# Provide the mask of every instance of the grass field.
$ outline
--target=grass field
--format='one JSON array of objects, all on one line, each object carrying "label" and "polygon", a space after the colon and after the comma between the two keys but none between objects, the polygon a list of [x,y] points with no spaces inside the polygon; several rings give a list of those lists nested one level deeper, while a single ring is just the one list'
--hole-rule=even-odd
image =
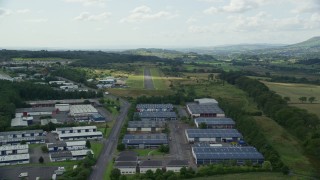
[{"label": "grass field", "polygon": [[[317,114],[319,118],[320,116],[320,110],[319,112],[320,106],[320,102],[319,104],[320,98],[320,86],[315,85],[303,84],[283,83],[276,83],[272,82],[260,81],[262,82],[268,86],[272,91],[274,91],[283,97],[290,97],[290,105],[291,105],[305,109],[312,113]],[[307,97],[307,98],[311,97],[315,97],[317,101],[316,101],[312,104],[308,102],[302,104],[299,100],[300,97]]]},{"label": "grass field", "polygon": [[289,166],[290,169],[293,169],[294,173],[304,175],[313,175],[315,171],[307,157],[303,155],[302,148],[298,140],[290,134],[273,120],[266,117],[262,117],[258,116],[260,117],[255,117],[255,119],[260,128],[267,139],[280,155],[281,159],[285,164]]},{"label": "grass field", "polygon": [[136,97],[144,95],[149,96],[159,96],[168,95],[172,94],[172,91],[168,90],[153,90],[135,89],[109,89],[110,94],[121,97],[131,97],[136,98]]},{"label": "grass field", "polygon": [[51,57],[47,57],[49,58],[13,58],[14,61],[32,61],[30,60],[39,61],[45,61],[60,60],[72,60],[70,59],[57,58]]},{"label": "grass field", "polygon": [[91,148],[94,153],[94,157],[97,158],[98,158],[102,150],[103,146],[103,144],[99,142],[91,142]]},{"label": "grass field", "polygon": [[135,74],[131,74],[129,75],[126,83],[129,87],[131,89],[143,89],[144,87],[144,68],[140,68]]},{"label": "grass field", "polygon": [[157,155],[163,155],[166,153],[159,152],[158,149],[134,149],[134,151],[138,153],[138,156],[145,156],[152,155],[150,156]]},{"label": "grass field", "polygon": [[296,179],[298,178],[283,175],[282,173],[261,172],[260,172],[255,172],[251,173],[246,173],[236,174],[220,175],[205,177],[193,178],[192,180],[232,180],[236,179],[237,180],[257,180],[255,179],[264,180],[285,180],[292,179]]},{"label": "grass field", "polygon": [[103,178],[105,180],[110,180],[110,175],[113,168],[114,163],[111,159],[111,163],[110,161],[108,165],[106,168]]},{"label": "grass field", "polygon": [[151,73],[154,86],[155,89],[158,90],[164,90],[168,89],[168,83],[166,83],[166,78],[162,76],[160,71],[158,70],[160,69],[155,68],[151,68],[150,71]]}]

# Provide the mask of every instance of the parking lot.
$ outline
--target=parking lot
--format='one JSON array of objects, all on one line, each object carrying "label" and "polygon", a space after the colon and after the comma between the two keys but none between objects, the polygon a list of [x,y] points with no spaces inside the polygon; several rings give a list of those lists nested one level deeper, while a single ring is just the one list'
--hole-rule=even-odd
[{"label": "parking lot", "polygon": [[39,179],[50,180],[54,171],[58,169],[58,167],[25,167],[21,166],[23,167],[0,167],[0,179],[16,180],[20,180],[20,178],[18,177],[20,173],[27,172],[28,172],[28,179],[33,180],[35,180],[37,176],[41,178]]}]

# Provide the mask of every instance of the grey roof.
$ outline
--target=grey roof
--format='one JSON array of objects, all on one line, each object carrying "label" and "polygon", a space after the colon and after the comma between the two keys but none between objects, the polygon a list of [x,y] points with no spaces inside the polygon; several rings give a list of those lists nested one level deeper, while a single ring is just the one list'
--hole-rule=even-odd
[{"label": "grey roof", "polygon": [[140,166],[141,168],[146,167],[162,167],[162,161],[152,160],[145,160],[147,161],[142,161],[140,164]]},{"label": "grey roof", "polygon": [[135,168],[137,166],[137,162],[116,162],[114,166],[117,168],[121,168],[130,167]]},{"label": "grey roof", "polygon": [[253,147],[249,146],[244,146],[246,147],[192,147],[194,153],[197,159],[219,159],[223,160],[232,159],[264,159],[263,155],[257,151],[257,149]]},{"label": "grey roof", "polygon": [[230,118],[210,118],[198,117],[200,118],[195,118],[195,122],[199,124],[202,123],[213,125],[235,125],[235,122]]},{"label": "grey roof", "polygon": [[237,131],[239,130],[233,129],[186,129],[186,133],[187,133],[189,138],[212,138],[217,137],[226,138],[230,138],[237,137],[242,138],[242,135]]},{"label": "grey roof", "polygon": [[48,144],[48,148],[61,147],[66,147],[67,146],[66,142],[58,142],[56,143]]},{"label": "grey roof", "polygon": [[45,139],[45,137],[41,136],[32,136],[30,137],[11,138],[0,138],[0,143],[17,143],[23,141],[28,141],[26,142],[33,141],[44,141]]},{"label": "grey roof", "polygon": [[58,152],[50,153],[52,159],[53,158],[72,158],[73,157],[71,152],[69,151],[60,151],[62,152]]},{"label": "grey roof", "polygon": [[176,118],[177,116],[175,112],[166,112],[162,111],[158,112],[149,112],[145,111],[143,112],[137,112],[138,115],[142,118]]},{"label": "grey roof", "polygon": [[0,132],[0,136],[5,136],[12,135],[16,134],[15,135],[25,134],[38,133],[43,133],[43,130],[41,129],[37,130],[30,130],[16,131],[12,131]]},{"label": "grey roof", "polygon": [[184,160],[172,160],[167,163],[167,167],[184,167],[188,166],[188,161]]},{"label": "grey roof", "polygon": [[127,144],[162,144],[166,144],[168,143],[168,139],[166,134],[160,133],[162,134],[126,134],[123,139],[122,142],[122,143]]},{"label": "grey roof", "polygon": [[190,110],[192,114],[210,114],[208,113],[213,114],[224,114],[224,111],[216,104],[202,104],[191,103],[187,104],[187,105]]},{"label": "grey roof", "polygon": [[128,124],[128,128],[139,128],[137,127],[145,128],[158,127],[156,128],[163,127],[165,126],[165,123],[164,122],[154,121],[129,121]]},{"label": "grey roof", "polygon": [[171,104],[137,104],[136,108],[139,109],[173,109],[173,105]]},{"label": "grey roof", "polygon": [[55,108],[53,107],[37,107],[35,108],[22,108],[16,109],[16,113],[31,112],[51,112],[55,110]]}]

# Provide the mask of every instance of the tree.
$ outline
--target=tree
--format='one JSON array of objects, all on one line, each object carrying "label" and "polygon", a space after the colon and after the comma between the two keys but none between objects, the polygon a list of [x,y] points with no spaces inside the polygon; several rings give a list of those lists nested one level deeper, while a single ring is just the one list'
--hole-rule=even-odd
[{"label": "tree", "polygon": [[115,168],[111,171],[110,178],[112,180],[119,180],[121,175],[121,171],[119,169]]},{"label": "tree", "polygon": [[118,151],[122,151],[125,150],[125,144],[121,143],[117,145],[117,149]]},{"label": "tree", "polygon": [[161,145],[159,148],[159,152],[168,153],[169,153],[170,149],[171,148],[167,145]]},{"label": "tree", "polygon": [[42,146],[41,149],[43,153],[48,153],[49,150],[48,150],[47,146]]},{"label": "tree", "polygon": [[145,176],[146,179],[154,179],[154,175],[153,171],[149,169],[149,170],[146,171]]},{"label": "tree", "polygon": [[91,148],[91,144],[89,140],[87,140],[86,142],[86,146],[89,150]]},{"label": "tree", "polygon": [[272,166],[270,162],[271,161],[264,161],[262,165],[262,167],[263,169],[271,171],[272,170]]},{"label": "tree", "polygon": [[315,97],[309,97],[308,100],[311,104],[312,103],[317,100],[316,99]]},{"label": "tree", "polygon": [[298,99],[302,102],[300,103],[303,103],[307,101],[307,97],[301,97]]},{"label": "tree", "polygon": [[283,99],[287,102],[291,101],[290,97],[284,97]]},{"label": "tree", "polygon": [[202,129],[207,129],[207,124],[203,122],[199,124],[199,128]]},{"label": "tree", "polygon": [[39,163],[42,163],[40,164],[44,163],[44,158],[41,156],[39,159]]}]

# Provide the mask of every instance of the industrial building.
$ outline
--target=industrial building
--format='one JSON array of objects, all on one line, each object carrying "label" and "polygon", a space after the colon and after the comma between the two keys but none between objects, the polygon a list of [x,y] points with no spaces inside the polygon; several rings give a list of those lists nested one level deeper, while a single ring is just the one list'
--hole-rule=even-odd
[{"label": "industrial building", "polygon": [[173,105],[171,104],[137,104],[136,109],[139,112],[146,112],[144,111],[151,112],[168,112],[173,111]]},{"label": "industrial building", "polygon": [[199,99],[195,99],[193,100],[199,104],[218,104],[218,101],[214,100],[216,99],[210,98],[203,98]]},{"label": "industrial building", "polygon": [[55,104],[55,106],[54,106],[56,110],[59,110],[61,112],[69,112],[70,110],[70,104]]},{"label": "industrial building", "polygon": [[140,174],[141,173],[146,173],[146,171],[150,170],[154,172],[158,169],[162,170],[163,167],[162,162],[163,161],[151,160],[147,160],[140,162],[139,167]]},{"label": "industrial building", "polygon": [[61,161],[72,160],[80,160],[84,159],[87,155],[89,153],[93,154],[93,151],[89,149],[83,149],[81,150],[65,151],[55,152],[49,153],[49,157],[51,162]]},{"label": "industrial building", "polygon": [[67,142],[63,142],[51,143],[47,143],[47,147],[49,151],[50,152],[61,151],[65,151],[70,150],[68,151],[74,150],[78,150],[87,149],[86,145],[86,141],[71,141]]},{"label": "industrial building", "polygon": [[228,146],[230,147],[218,147],[202,145],[203,146],[200,146],[192,147],[192,153],[194,158],[197,165],[210,164],[216,164],[226,162],[235,161],[239,165],[243,165],[246,161],[250,161],[254,164],[261,164],[264,162],[264,158],[262,154],[258,152],[256,148],[250,146],[238,147]]},{"label": "industrial building", "polygon": [[199,125],[203,123],[207,125],[205,126],[209,129],[234,129],[235,127],[235,122],[230,118],[209,118],[199,117],[194,119],[195,124],[199,129]]},{"label": "industrial building", "polygon": [[162,145],[168,145],[168,138],[166,134],[160,133],[162,134],[126,134],[123,139],[121,143],[125,144],[126,148],[129,147],[133,147],[142,149],[147,148],[157,148]]},{"label": "industrial building", "polygon": [[237,142],[241,140],[242,139],[242,135],[235,129],[186,129],[185,132],[186,137],[189,143],[190,142],[210,142],[214,143],[227,142]]},{"label": "industrial building", "polygon": [[165,129],[165,123],[161,121],[129,121],[128,124],[127,131],[130,132],[149,132],[151,133],[160,132]]},{"label": "industrial building", "polygon": [[99,113],[95,113],[91,115],[91,120],[93,120],[95,122],[105,122],[106,118],[100,114]]},{"label": "industrial building", "polygon": [[103,136],[102,132],[98,131],[94,131],[96,132],[86,132],[74,133],[70,133],[58,134],[59,138],[60,141],[69,140],[73,141],[76,140],[91,140],[95,139],[93,140],[102,139],[103,137]]},{"label": "industrial building", "polygon": [[32,137],[28,136],[30,137],[13,137],[15,138],[10,137],[0,138],[0,145],[6,145],[6,144],[10,145],[14,145],[21,144],[21,142],[26,142],[26,144],[34,144],[45,143],[45,137],[41,136],[30,136]]},{"label": "industrial building", "polygon": [[193,117],[225,117],[225,113],[224,112],[218,105],[219,104],[211,103],[206,103],[202,104],[196,103],[188,103],[186,107],[189,114]]},{"label": "industrial building", "polygon": [[97,112],[99,111],[90,104],[85,104],[87,105],[74,105],[70,106],[70,116],[76,117],[83,116],[87,117],[92,115],[93,114],[99,113]]},{"label": "industrial building", "polygon": [[43,130],[26,130],[22,131],[12,131],[0,132],[0,139],[3,138],[14,138],[27,137],[42,136],[43,134]]},{"label": "industrial building", "polygon": [[26,145],[6,145],[0,146],[0,166],[7,165],[24,164],[29,163],[30,156],[29,155],[28,149],[28,145],[24,144]]},{"label": "industrial building", "polygon": [[32,106],[32,108],[39,107],[55,107],[56,104],[62,104],[79,105],[84,104],[84,101],[89,101],[91,105],[95,106],[99,106],[101,105],[97,99],[66,99],[62,100],[50,100],[32,101],[27,101],[26,103]]},{"label": "industrial building", "polygon": [[55,133],[60,134],[71,133],[75,133],[90,132],[95,132],[97,131],[97,127],[95,126],[78,126],[76,127],[70,127],[56,128],[56,129]]},{"label": "industrial building", "polygon": [[185,167],[187,168],[189,166],[188,161],[184,160],[172,160],[168,162],[166,167],[166,171],[180,172],[181,168]]},{"label": "industrial building", "polygon": [[132,151],[124,151],[123,153],[122,151],[116,159],[115,162],[115,167],[119,169],[122,175],[123,174],[135,174],[138,162],[138,157],[136,152]]},{"label": "industrial building", "polygon": [[177,116],[175,112],[149,112],[145,111],[143,112],[136,112],[136,113],[135,117],[136,116],[140,117],[141,120],[146,120],[161,121],[172,120],[176,120],[177,118]]},{"label": "industrial building", "polygon": [[55,109],[51,107],[39,107],[37,108],[22,108],[16,109],[16,117],[18,116],[22,117],[31,116],[38,116],[53,115],[51,114],[55,113]]},{"label": "industrial building", "polygon": [[[21,117],[16,117],[12,119],[11,122],[11,127],[26,127],[30,124],[30,120],[28,120],[29,118],[26,120],[25,120]],[[34,118],[32,118],[31,123],[33,119]]]}]

